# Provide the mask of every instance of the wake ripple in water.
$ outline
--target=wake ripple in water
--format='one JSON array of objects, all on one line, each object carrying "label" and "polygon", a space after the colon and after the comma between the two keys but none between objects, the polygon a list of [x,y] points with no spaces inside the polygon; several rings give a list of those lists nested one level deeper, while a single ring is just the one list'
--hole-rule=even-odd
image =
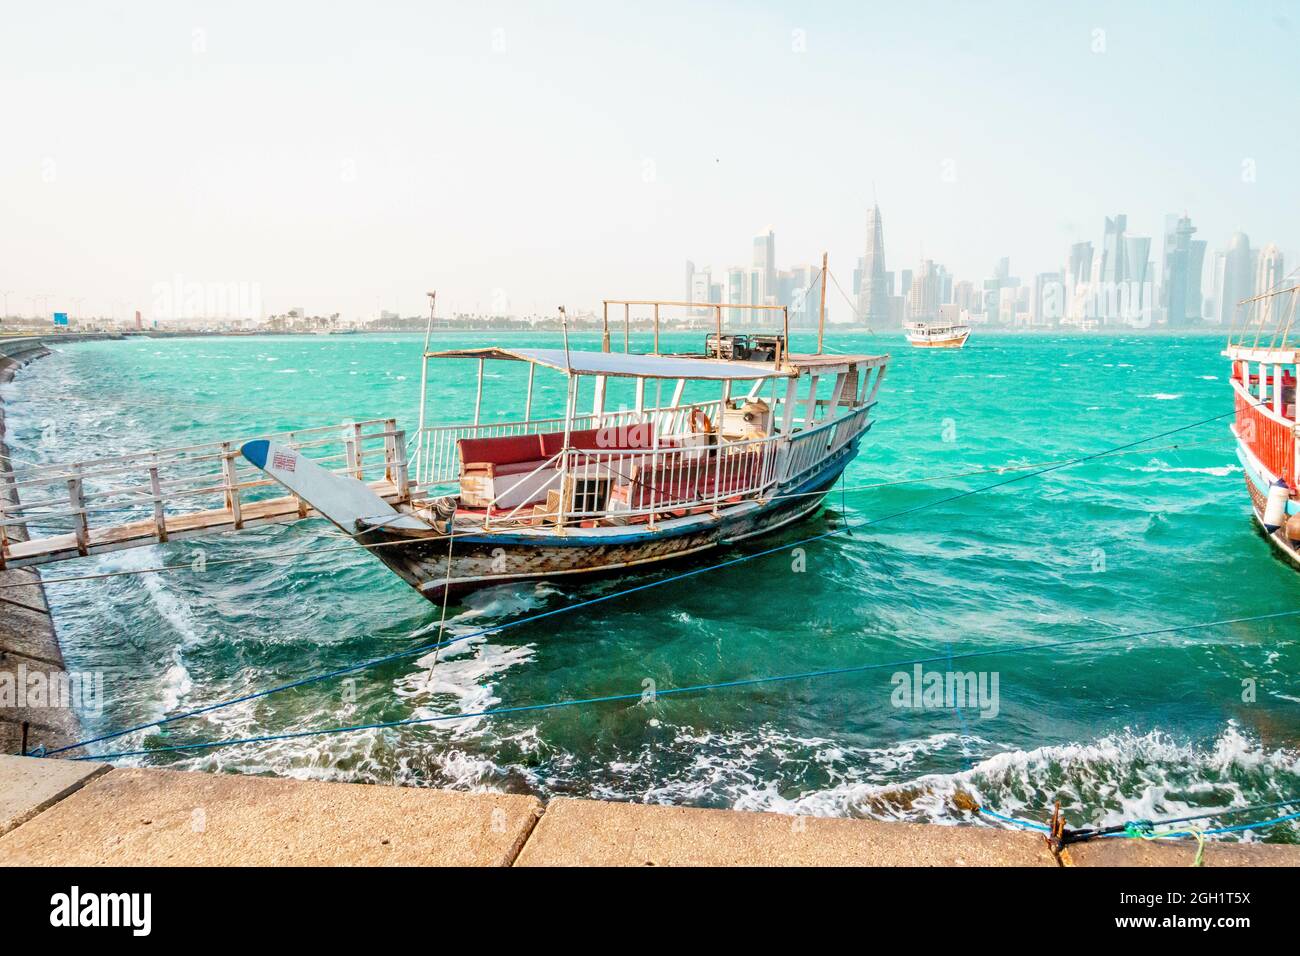
[{"label": "wake ripple in water", "polygon": [[[1300,663],[1293,622],[1273,621],[1001,660],[1003,713],[964,739],[952,714],[902,716],[887,706],[887,674],[663,699],[469,718],[478,710],[636,691],[648,677],[665,687],[925,656],[951,644],[960,649],[1182,625],[1300,607],[1300,579],[1257,538],[1223,423],[1174,439],[1183,447],[1110,457],[960,499],[942,499],[999,480],[997,475],[889,486],[884,482],[1072,457],[1225,412],[1216,339],[1065,338],[1051,342],[987,334],[977,348],[937,358],[896,349],[875,428],[827,511],[770,544],[827,531],[844,511],[856,522],[907,513],[808,548],[805,574],[780,554],[534,624],[521,618],[626,588],[628,580],[487,589],[449,607],[448,634],[519,623],[444,649],[430,681],[430,657],[404,659],[108,742],[105,751],[446,716],[452,720],[195,752],[156,752],[139,763],[325,779],[496,790],[952,823],[973,821],[964,799],[1037,820],[1058,796],[1075,824],[1278,799],[1300,791],[1295,675]],[[315,543],[329,528],[316,522],[69,564],[68,573],[186,562],[197,546],[217,558],[267,557],[202,574],[146,575],[53,586],[48,590],[69,667],[105,669],[112,680],[105,713],[86,729],[104,733],[433,642],[441,615],[366,556]],[[394,354],[419,354],[419,338],[362,337],[328,343],[285,339],[78,343],[24,371],[6,392],[10,444],[22,459],[59,460],[410,412],[419,388],[389,371]],[[474,388],[469,372],[450,372],[433,384],[436,402],[451,410]],[[490,390],[488,418],[510,419],[525,378],[513,375],[517,388]],[[564,395],[540,387],[535,411],[556,415]],[[844,336],[844,351],[880,351],[884,341]],[[963,387],[956,403],[951,382],[989,379],[998,387]],[[1242,707],[1245,680],[1260,682],[1258,701]],[[1297,839],[1284,826],[1268,838]]]},{"label": "wake ripple in water", "polygon": [[[906,784],[851,781],[788,799],[765,787],[737,787],[736,808],[827,816],[850,816],[947,824],[983,819],[963,808],[975,805],[1031,820],[1043,820],[1058,799],[1071,825],[1113,825],[1136,819],[1161,819],[1285,799],[1300,791],[1300,752],[1285,748],[1270,750],[1245,736],[1232,721],[1208,748],[1180,742],[1161,732],[1110,734],[1094,742],[1042,747],[1029,751],[1008,751],[983,760],[967,770],[949,774],[925,774]],[[912,761],[918,754],[953,748],[957,735],[947,734],[880,751],[867,751],[856,755],[871,762]],[[1236,824],[1274,815],[1258,813],[1226,821]],[[1241,840],[1260,838],[1248,832]]]}]

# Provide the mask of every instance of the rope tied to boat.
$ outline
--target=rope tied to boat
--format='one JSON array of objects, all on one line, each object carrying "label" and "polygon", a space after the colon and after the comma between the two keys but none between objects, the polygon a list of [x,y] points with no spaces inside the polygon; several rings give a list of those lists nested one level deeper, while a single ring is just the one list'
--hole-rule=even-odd
[{"label": "rope tied to boat", "polygon": [[1300,796],[1287,799],[1213,811],[1156,821],[1144,818],[1133,819],[1112,826],[1071,828],[1066,825],[1059,801],[1055,803],[1050,825],[1046,825],[1001,814],[982,806],[974,807],[975,813],[1010,825],[1042,832],[1054,854],[1073,844],[1081,844],[1099,838],[1141,839],[1147,841],[1194,838],[1197,842],[1197,851],[1191,867],[1203,867],[1206,836],[1263,829],[1300,819],[1300,811],[1257,821],[1208,829],[1197,827],[1167,830],[1157,829],[1190,821],[1238,815],[1268,809],[1300,806]]}]

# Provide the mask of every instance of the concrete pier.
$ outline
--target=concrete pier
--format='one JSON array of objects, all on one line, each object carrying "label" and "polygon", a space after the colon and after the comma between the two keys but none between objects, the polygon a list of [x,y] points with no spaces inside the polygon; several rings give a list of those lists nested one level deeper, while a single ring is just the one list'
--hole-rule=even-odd
[{"label": "concrete pier", "polygon": [[[13,693],[31,674],[41,674],[43,683],[66,675],[63,658],[39,576],[35,571],[20,569],[0,569],[0,585],[20,584],[24,586],[0,588],[0,753],[17,753],[23,744],[25,724],[28,748],[63,746],[78,739],[78,722],[74,711],[62,706],[44,706],[45,701],[3,700],[6,689]],[[0,339],[0,384],[10,381],[18,368],[49,353],[39,338]],[[3,438],[5,431],[3,407],[0,403],[0,465],[8,464],[10,451]],[[0,497],[8,504],[17,504],[17,490],[7,481],[0,479]],[[11,540],[27,540],[23,527],[7,527],[6,532]]]},{"label": "concrete pier", "polygon": [[[1070,848],[1058,860],[1037,833],[990,828],[924,825],[561,799],[546,804],[532,796],[448,791],[148,769],[116,769],[97,763],[0,755],[0,865],[462,865],[485,866],[993,866],[1190,866],[1197,847],[1192,841],[1102,840]],[[1300,866],[1300,846],[1209,843],[1203,858],[1206,866]]]}]

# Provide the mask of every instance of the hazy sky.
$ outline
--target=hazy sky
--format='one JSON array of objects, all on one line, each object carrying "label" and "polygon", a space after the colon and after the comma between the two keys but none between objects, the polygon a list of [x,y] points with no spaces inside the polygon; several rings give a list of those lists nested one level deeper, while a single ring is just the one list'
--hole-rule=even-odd
[{"label": "hazy sky", "polygon": [[370,318],[378,308],[420,313],[427,288],[457,308],[582,309],[606,297],[680,297],[685,258],[720,268],[749,262],[751,236],[771,224],[781,267],[829,256],[846,286],[861,247],[873,185],[883,211],[889,268],[912,267],[924,251],[963,278],[981,278],[1003,254],[1022,278],[1060,266],[1070,240],[1098,239],[1104,214],[1127,212],[1131,231],[1151,235],[1157,258],[1164,213],[1187,210],[1213,250],[1241,227],[1253,241],[1300,251],[1300,142],[1295,99],[1300,60],[1300,2],[988,3],[927,2],[642,4],[620,10],[607,3],[0,3],[0,291],[9,290],[9,311],[30,313],[33,294],[86,313],[142,308],[148,317],[163,283],[247,284],[270,313],[293,307]]}]

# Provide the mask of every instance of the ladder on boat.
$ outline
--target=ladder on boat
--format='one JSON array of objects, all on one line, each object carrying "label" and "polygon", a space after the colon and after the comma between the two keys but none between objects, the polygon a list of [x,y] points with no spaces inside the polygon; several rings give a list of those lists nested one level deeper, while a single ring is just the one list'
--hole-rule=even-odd
[{"label": "ladder on boat", "polygon": [[31,566],[218,532],[234,532],[260,525],[298,520],[316,514],[300,497],[282,494],[284,488],[241,456],[242,443],[262,437],[292,447],[327,469],[359,479],[391,504],[410,503],[412,490],[405,436],[393,419],[375,419],[292,431],[65,464],[31,465],[9,462],[9,470],[0,471],[0,569]]}]

